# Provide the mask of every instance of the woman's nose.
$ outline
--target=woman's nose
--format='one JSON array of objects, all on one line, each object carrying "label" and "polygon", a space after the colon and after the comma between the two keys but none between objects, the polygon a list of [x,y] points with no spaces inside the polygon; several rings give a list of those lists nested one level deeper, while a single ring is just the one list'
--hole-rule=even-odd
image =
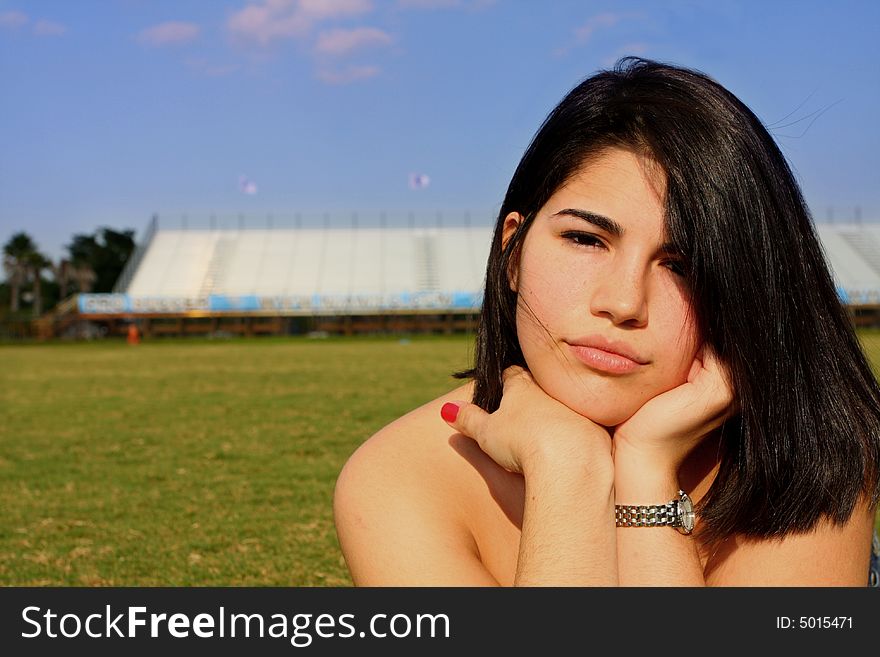
[{"label": "woman's nose", "polygon": [[594,282],[590,308],[593,315],[606,317],[616,324],[631,324],[635,326],[643,326],[647,321],[647,310],[646,287],[644,273],[632,263],[611,263],[600,275],[600,279]]}]

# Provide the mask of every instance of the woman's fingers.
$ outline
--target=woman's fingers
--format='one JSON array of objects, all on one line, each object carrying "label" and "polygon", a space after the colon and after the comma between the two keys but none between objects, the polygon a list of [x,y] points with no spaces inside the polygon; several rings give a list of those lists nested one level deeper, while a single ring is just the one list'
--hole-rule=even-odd
[{"label": "woman's fingers", "polygon": [[734,401],[734,395],[733,388],[728,370],[713,351],[707,347],[703,352],[703,367],[711,377],[713,388],[713,395],[717,404],[726,409],[732,405]]},{"label": "woman's fingers", "polygon": [[441,416],[446,422],[460,433],[478,441],[483,434],[484,427],[490,415],[477,405],[461,401],[446,402],[441,409]]}]

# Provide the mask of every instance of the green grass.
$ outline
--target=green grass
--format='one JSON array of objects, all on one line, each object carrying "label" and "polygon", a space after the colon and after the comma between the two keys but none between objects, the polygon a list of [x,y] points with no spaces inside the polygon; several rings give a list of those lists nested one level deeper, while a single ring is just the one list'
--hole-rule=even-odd
[{"label": "green grass", "polygon": [[448,374],[469,364],[473,342],[463,337],[439,339],[308,339],[152,342],[133,347],[120,342],[0,348],[0,585],[249,585],[310,586],[351,584],[336,540],[331,503],[335,479],[346,458],[369,435],[401,414],[461,384]]},{"label": "green grass", "polygon": [[[148,342],[132,348],[121,342],[4,346],[0,352],[0,585],[124,586],[144,585],[350,586],[335,534],[331,504],[334,481],[344,461],[364,439],[392,419],[460,384],[448,374],[469,365],[473,342],[464,336],[443,338],[285,339]],[[880,331],[859,334],[876,370],[880,370]]]}]

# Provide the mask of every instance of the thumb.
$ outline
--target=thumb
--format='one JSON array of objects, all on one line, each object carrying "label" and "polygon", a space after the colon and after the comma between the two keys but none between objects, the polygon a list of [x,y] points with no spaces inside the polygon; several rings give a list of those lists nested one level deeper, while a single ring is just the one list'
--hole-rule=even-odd
[{"label": "thumb", "polygon": [[461,401],[446,402],[441,409],[441,417],[452,427],[464,435],[472,438],[477,439],[482,431],[489,416],[489,414],[477,405]]}]

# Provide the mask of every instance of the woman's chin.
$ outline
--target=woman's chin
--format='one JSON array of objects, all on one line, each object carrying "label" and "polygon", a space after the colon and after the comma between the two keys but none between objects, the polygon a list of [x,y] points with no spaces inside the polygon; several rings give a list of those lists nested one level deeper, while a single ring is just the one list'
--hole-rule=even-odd
[{"label": "woman's chin", "polygon": [[622,424],[632,416],[632,413],[624,416],[618,413],[602,414],[594,414],[585,414],[584,417],[586,417],[595,423],[602,426],[607,429],[613,434],[613,430],[618,426]]},{"label": "woman's chin", "polygon": [[588,406],[581,404],[577,405],[569,405],[570,408],[579,414],[597,424],[609,429],[611,429],[623,423],[635,414],[638,408],[620,408],[619,406],[614,408],[604,408],[593,405]]},{"label": "woman's chin", "polygon": [[536,382],[549,395],[566,406],[573,411],[597,424],[608,428],[616,426],[626,421],[636,413],[645,400],[641,399],[634,399],[629,394],[623,401],[617,391],[603,391],[589,395],[576,395],[570,386],[562,385],[552,385],[558,383],[552,380],[551,385],[543,385],[541,380],[536,377]]}]

